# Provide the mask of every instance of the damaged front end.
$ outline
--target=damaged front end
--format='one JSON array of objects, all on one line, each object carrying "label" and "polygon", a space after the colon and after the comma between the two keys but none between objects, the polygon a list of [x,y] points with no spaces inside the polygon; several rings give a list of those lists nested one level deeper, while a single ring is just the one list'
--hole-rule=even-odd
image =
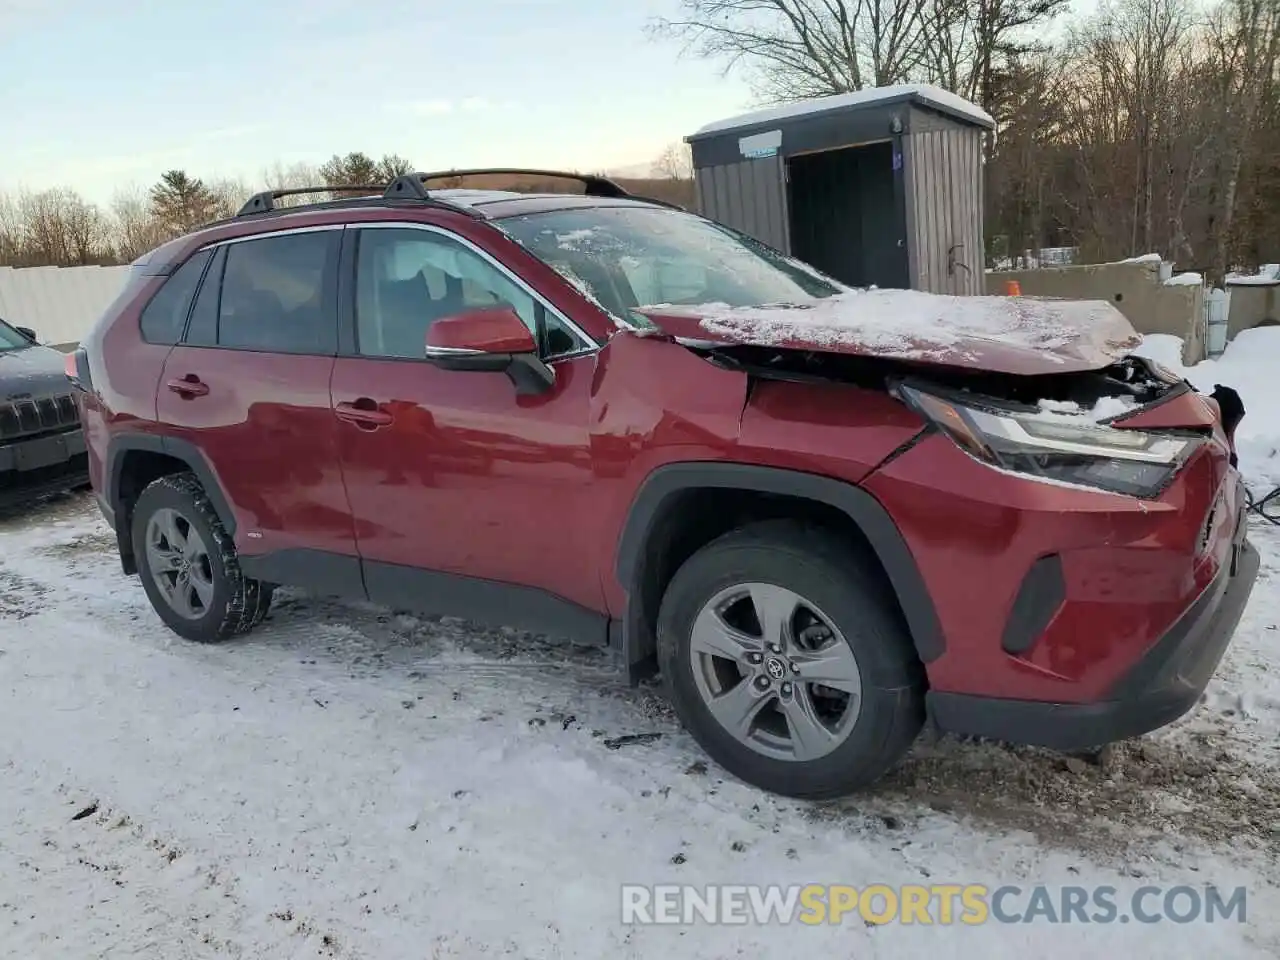
[{"label": "damaged front end", "polygon": [[930,427],[948,436],[967,454],[997,470],[1049,482],[1149,499],[1159,496],[1189,459],[1207,443],[1219,443],[1235,465],[1233,434],[1244,411],[1236,392],[1219,384],[1211,396],[1200,395],[1186,380],[1151,360],[1131,354],[1097,370],[1022,375],[969,368],[919,364],[887,358],[737,345],[686,344],[715,364],[743,371],[755,380],[841,383],[890,394],[916,412]]}]

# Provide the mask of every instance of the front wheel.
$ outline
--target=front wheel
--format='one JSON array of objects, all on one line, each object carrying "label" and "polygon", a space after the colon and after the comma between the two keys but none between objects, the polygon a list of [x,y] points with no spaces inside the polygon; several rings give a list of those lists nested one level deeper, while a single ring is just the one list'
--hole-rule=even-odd
[{"label": "front wheel", "polygon": [[924,723],[923,671],[900,613],[886,595],[884,578],[865,556],[825,530],[789,521],[766,521],[733,531],[699,550],[676,572],[663,598],[658,623],[658,651],[669,694],[684,724],[712,758],[744,781],[779,794],[810,799],[839,797],[875,782],[906,754]]},{"label": "front wheel", "polygon": [[131,535],[140,578],[153,607],[170,628],[184,638],[199,642],[213,642],[246,632],[266,618],[274,587],[242,575],[235,546],[195,475],[184,473],[162,477],[145,487],[134,508]]}]

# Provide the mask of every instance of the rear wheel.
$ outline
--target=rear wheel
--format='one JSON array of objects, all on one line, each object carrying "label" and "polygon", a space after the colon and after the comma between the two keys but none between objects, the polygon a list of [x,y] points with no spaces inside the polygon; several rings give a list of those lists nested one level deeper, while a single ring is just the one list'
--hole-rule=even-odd
[{"label": "rear wheel", "polygon": [[897,607],[887,600],[883,575],[864,556],[824,530],[788,521],[767,521],[731,532],[698,551],[676,573],[663,597],[658,626],[659,656],[670,695],[683,722],[711,757],[740,779],[773,792],[812,800],[840,796],[874,783],[906,753],[923,725],[923,671]]},{"label": "rear wheel", "polygon": [[168,626],[182,637],[199,642],[213,642],[246,632],[264,620],[269,608],[274,588],[241,574],[235,547],[198,480],[190,473],[163,476],[144,489],[134,508],[131,534],[139,575],[152,605]]}]

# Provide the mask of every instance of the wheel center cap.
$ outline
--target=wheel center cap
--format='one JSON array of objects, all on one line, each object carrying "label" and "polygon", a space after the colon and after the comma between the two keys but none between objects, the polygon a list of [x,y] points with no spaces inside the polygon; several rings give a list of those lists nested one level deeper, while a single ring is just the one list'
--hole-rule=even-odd
[{"label": "wheel center cap", "polygon": [[780,680],[787,674],[786,666],[783,661],[775,657],[771,657],[766,661],[765,668],[770,677],[775,680]]}]

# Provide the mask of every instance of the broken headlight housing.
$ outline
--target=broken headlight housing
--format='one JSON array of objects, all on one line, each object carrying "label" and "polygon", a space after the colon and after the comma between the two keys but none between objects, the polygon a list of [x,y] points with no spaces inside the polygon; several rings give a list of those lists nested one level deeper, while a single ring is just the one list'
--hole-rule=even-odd
[{"label": "broken headlight housing", "polygon": [[1034,410],[1001,408],[994,400],[987,406],[980,398],[946,395],[903,384],[896,389],[903,400],[954,440],[965,452],[990,466],[1047,481],[1083,486],[1143,498],[1156,497],[1191,455],[1204,441],[1202,437],[1117,428],[1093,420],[1086,414],[1076,415]]}]

